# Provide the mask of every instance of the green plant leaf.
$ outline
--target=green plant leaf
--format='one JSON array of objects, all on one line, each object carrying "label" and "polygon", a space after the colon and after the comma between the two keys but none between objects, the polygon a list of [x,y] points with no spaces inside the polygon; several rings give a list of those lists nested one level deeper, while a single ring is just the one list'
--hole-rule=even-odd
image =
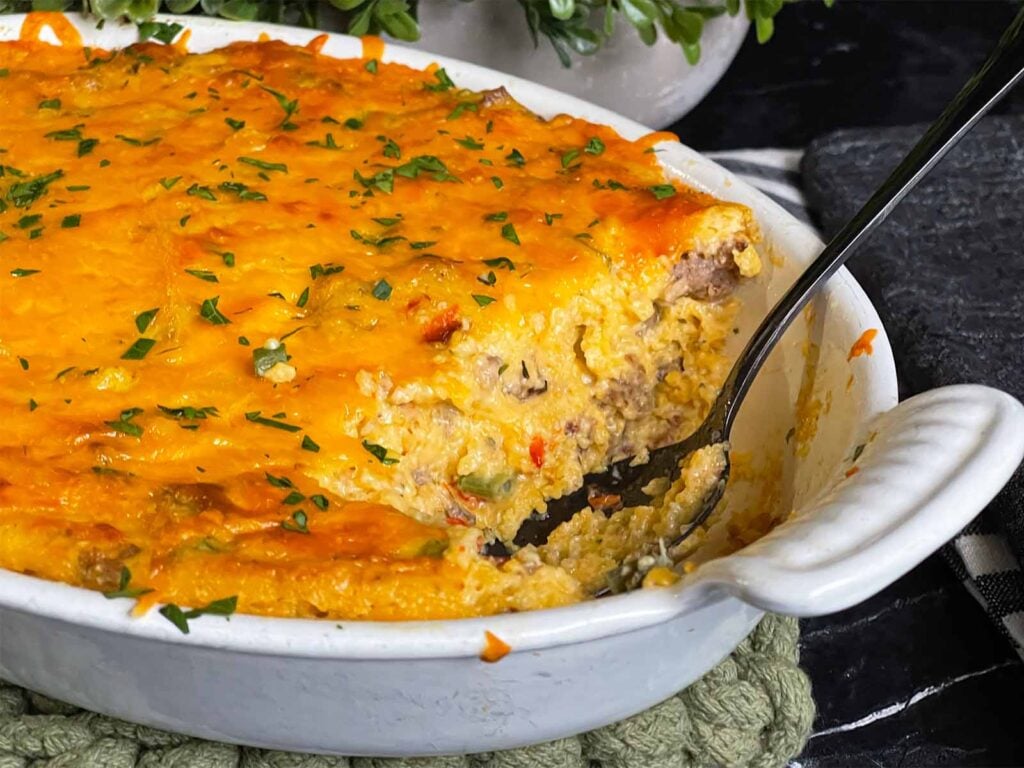
[{"label": "green plant leaf", "polygon": [[176,14],[184,14],[190,12],[199,4],[199,0],[165,0],[166,6],[169,12]]},{"label": "green plant leaf", "polygon": [[575,0],[548,0],[549,7],[552,15],[557,19],[564,21],[570,19],[573,15],[576,7]]}]

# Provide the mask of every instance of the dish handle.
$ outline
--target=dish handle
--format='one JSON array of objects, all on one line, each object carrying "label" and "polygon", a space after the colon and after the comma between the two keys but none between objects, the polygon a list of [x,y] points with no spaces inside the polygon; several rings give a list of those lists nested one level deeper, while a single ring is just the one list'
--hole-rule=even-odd
[{"label": "dish handle", "polygon": [[909,399],[883,415],[870,427],[868,443],[837,484],[777,529],[734,555],[707,563],[698,571],[698,579],[718,585],[746,602],[769,611],[798,616],[823,615],[852,606],[883,589],[930,555],[975,517],[1004,486],[1024,457],[1024,406],[1011,395],[980,385],[958,385],[935,389]]}]

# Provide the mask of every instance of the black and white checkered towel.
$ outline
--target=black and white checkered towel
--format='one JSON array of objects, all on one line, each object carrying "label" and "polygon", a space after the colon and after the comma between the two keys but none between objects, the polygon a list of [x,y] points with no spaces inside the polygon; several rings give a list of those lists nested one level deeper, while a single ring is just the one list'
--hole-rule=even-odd
[{"label": "black and white checkered towel", "polygon": [[[963,382],[987,383],[1024,398],[1024,140],[1024,118],[993,118],[983,122],[907,200],[852,260],[850,267],[877,307],[894,346],[902,398],[935,386]],[[856,211],[924,129],[908,128],[840,131],[815,141],[807,150],[743,150],[710,154],[713,159],[763,191],[798,218],[815,224],[827,235],[833,234]],[[943,550],[943,557],[1024,658],[1024,575],[1019,564],[1024,557],[1024,473],[1019,472],[996,500]]]}]

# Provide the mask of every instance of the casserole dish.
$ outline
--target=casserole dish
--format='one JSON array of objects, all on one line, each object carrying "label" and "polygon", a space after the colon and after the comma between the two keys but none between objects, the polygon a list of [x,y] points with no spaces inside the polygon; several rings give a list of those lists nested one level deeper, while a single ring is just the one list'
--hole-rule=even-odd
[{"label": "casserole dish", "polygon": [[[977,513],[1012,473],[1024,450],[1021,408],[1012,398],[982,388],[963,387],[929,393],[897,408],[892,355],[873,308],[844,271],[772,358],[751,395],[734,435],[738,451],[785,445],[788,431],[797,430],[802,447],[784,460],[779,476],[782,502],[796,511],[791,521],[735,555],[707,562],[676,585],[564,608],[470,620],[386,624],[269,619],[246,616],[204,619],[185,637],[159,616],[128,617],[123,605],[79,589],[9,573],[0,574],[0,676],[97,711],[205,737],[269,747],[348,754],[400,755],[475,752],[549,740],[621,719],[672,694],[723,658],[767,609],[802,615],[835,611],[870,595],[916,564]],[[747,290],[736,342],[820,246],[812,233],[760,195],[680,144],[661,145],[663,165],[687,184],[750,206],[761,222],[772,267],[756,291]],[[649,132],[643,127],[592,106],[493,72],[444,59],[437,61],[462,84],[477,89],[505,86],[524,104],[544,116],[566,111],[611,126],[630,139]],[[193,51],[264,33],[301,45],[310,32],[188,18]],[[134,42],[135,27],[92,29],[90,21],[77,24],[87,43],[111,48]],[[480,661],[486,631],[501,638],[512,650],[496,665]],[[423,68],[435,58],[389,46],[382,58]],[[323,52],[339,57],[360,55],[360,41],[334,35]],[[18,35],[24,18],[0,19],[0,40]],[[60,34],[64,17],[45,17]]]}]

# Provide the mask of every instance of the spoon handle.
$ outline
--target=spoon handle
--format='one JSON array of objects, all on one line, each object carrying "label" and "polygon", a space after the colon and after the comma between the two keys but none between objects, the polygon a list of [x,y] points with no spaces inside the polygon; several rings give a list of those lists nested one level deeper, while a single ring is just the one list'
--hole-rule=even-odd
[{"label": "spoon handle", "polygon": [[1021,9],[987,60],[862,208],[828,244],[777,303],[753,334],[726,381],[705,425],[712,426],[717,440],[727,437],[740,404],[765,360],[779,339],[816,292],[850,257],[867,237],[882,223],[905,196],[988,111],[1024,77],[1024,9]]}]

